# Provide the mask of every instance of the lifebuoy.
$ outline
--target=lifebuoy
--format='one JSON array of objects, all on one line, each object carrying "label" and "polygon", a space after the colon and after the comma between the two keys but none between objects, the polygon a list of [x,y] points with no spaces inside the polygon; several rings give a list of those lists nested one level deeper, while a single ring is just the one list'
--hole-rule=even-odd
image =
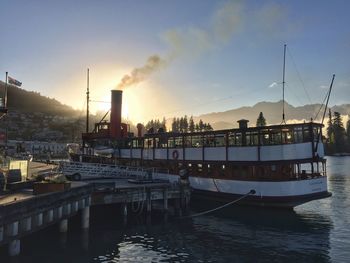
[{"label": "lifebuoy", "polygon": [[174,160],[177,160],[179,156],[179,154],[177,150],[174,150],[172,154]]}]

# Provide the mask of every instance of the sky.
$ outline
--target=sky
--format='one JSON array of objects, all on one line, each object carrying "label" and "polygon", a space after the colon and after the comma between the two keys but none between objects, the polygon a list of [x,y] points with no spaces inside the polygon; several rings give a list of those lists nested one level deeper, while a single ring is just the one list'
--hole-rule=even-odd
[{"label": "sky", "polygon": [[5,80],[5,72],[23,83],[22,88],[35,91],[78,109],[85,108],[86,76],[87,68],[90,68],[90,87],[91,107],[93,111],[109,109],[110,89],[123,88],[123,116],[134,122],[146,122],[153,118],[193,115],[224,111],[244,106],[251,106],[261,101],[279,101],[282,97],[283,46],[287,43],[285,97],[287,102],[295,106],[322,102],[331,81],[332,75],[336,74],[333,93],[330,100],[330,105],[350,103],[350,1],[344,0],[322,1],[289,0],[271,1],[251,0],[243,1],[185,0],[172,1],[154,0],[145,1],[137,0],[72,1],[0,0],[0,22],[1,26],[0,55],[0,79]]}]

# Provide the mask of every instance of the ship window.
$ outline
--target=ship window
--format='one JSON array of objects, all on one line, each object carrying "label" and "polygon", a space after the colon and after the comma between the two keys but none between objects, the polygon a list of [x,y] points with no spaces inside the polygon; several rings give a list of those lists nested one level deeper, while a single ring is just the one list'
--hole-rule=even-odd
[{"label": "ship window", "polygon": [[240,133],[236,133],[235,136],[235,145],[240,146],[242,146],[242,142],[243,144],[242,139],[242,134]]},{"label": "ship window", "polygon": [[272,165],[271,167],[271,171],[275,172],[276,170],[276,165]]},{"label": "ship window", "polygon": [[303,142],[303,140],[302,127],[294,127],[294,131],[293,133],[294,137],[294,141],[295,143],[299,143]]},{"label": "ship window", "polygon": [[153,148],[153,138],[146,138],[145,141],[145,148]]},{"label": "ship window", "polygon": [[192,146],[191,141],[191,136],[185,136],[184,139],[184,143],[185,147],[191,147]]},{"label": "ship window", "polygon": [[155,147],[158,148],[167,148],[167,139],[163,137],[159,138],[155,138]]},{"label": "ship window", "polygon": [[319,127],[315,127],[313,128],[314,134],[314,141],[317,142],[318,138],[318,137],[321,139],[322,136],[321,135],[319,136],[319,134],[320,130]]},{"label": "ship window", "polygon": [[307,142],[311,141],[310,135],[311,136],[309,129],[307,128],[309,127],[305,127],[303,131],[303,142]]},{"label": "ship window", "polygon": [[286,144],[293,143],[293,139],[292,137],[293,133],[288,129],[283,129],[282,132],[282,143]]},{"label": "ship window", "polygon": [[168,147],[170,148],[174,148],[174,138],[173,137],[169,137],[168,140]]},{"label": "ship window", "polygon": [[228,140],[229,146],[234,146],[235,144],[235,134],[233,133],[229,133],[228,137],[229,135]]},{"label": "ship window", "polygon": [[202,172],[203,167],[202,164],[197,164],[197,170],[198,172]]},{"label": "ship window", "polygon": [[260,144],[263,145],[267,145],[269,144],[269,140],[270,138],[268,130],[261,130],[260,140]]},{"label": "ship window", "polygon": [[248,138],[247,141],[247,145],[251,145],[251,146],[256,145],[258,145],[259,140],[258,139],[258,133],[256,132],[251,132],[250,135],[250,143],[248,144]]},{"label": "ship window", "polygon": [[270,140],[271,144],[281,144],[281,131],[279,130],[272,130],[270,134],[271,138],[270,136]]},{"label": "ship window", "polygon": [[217,134],[215,137],[215,145],[216,147],[220,147],[225,146],[225,135],[223,134]]},{"label": "ship window", "polygon": [[155,138],[154,140],[155,144],[155,148],[161,148],[160,142],[159,138]]},{"label": "ship window", "polygon": [[183,146],[183,138],[181,137],[175,137],[175,142],[174,147],[177,148],[182,148]]},{"label": "ship window", "polygon": [[208,147],[212,147],[215,146],[215,138],[213,134],[207,134],[209,135],[204,135],[204,139],[203,137],[204,141],[203,142],[204,146]]},{"label": "ship window", "polygon": [[203,145],[202,140],[202,136],[198,135],[199,136],[192,136],[192,147],[202,147]]}]

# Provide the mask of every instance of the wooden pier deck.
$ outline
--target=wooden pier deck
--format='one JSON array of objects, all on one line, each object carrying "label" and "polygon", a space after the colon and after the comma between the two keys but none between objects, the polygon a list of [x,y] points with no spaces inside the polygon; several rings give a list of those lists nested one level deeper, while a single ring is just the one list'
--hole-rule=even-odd
[{"label": "wooden pier deck", "polygon": [[[64,232],[68,231],[68,219],[73,216],[81,213],[81,225],[82,229],[89,229],[90,206],[96,206],[108,204],[121,204],[121,216],[126,218],[128,214],[128,208],[133,204],[142,204],[142,212],[152,213],[152,202],[157,201],[162,203],[164,212],[168,210],[168,200],[172,200],[178,210],[187,206],[190,198],[190,189],[188,184],[181,182],[173,184],[163,181],[132,183],[125,179],[110,178],[112,179],[107,179],[71,182],[71,188],[67,190],[63,191],[37,195],[34,195],[32,189],[25,189],[14,192],[7,192],[0,196],[0,246],[8,245],[8,253],[13,256],[20,254],[20,238],[45,228],[53,224],[58,224],[59,232]],[[47,167],[41,164],[41,168],[47,168]]]}]

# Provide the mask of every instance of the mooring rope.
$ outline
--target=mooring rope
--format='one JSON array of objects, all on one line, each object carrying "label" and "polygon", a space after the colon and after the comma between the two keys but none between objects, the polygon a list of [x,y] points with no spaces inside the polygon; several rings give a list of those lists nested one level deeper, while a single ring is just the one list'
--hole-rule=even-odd
[{"label": "mooring rope", "polygon": [[205,211],[195,214],[187,216],[180,217],[179,219],[191,218],[204,215],[221,209],[228,206],[238,202],[239,201],[243,199],[252,194],[255,194],[256,192],[256,191],[252,189],[246,194],[228,203],[213,209],[206,211]]}]

